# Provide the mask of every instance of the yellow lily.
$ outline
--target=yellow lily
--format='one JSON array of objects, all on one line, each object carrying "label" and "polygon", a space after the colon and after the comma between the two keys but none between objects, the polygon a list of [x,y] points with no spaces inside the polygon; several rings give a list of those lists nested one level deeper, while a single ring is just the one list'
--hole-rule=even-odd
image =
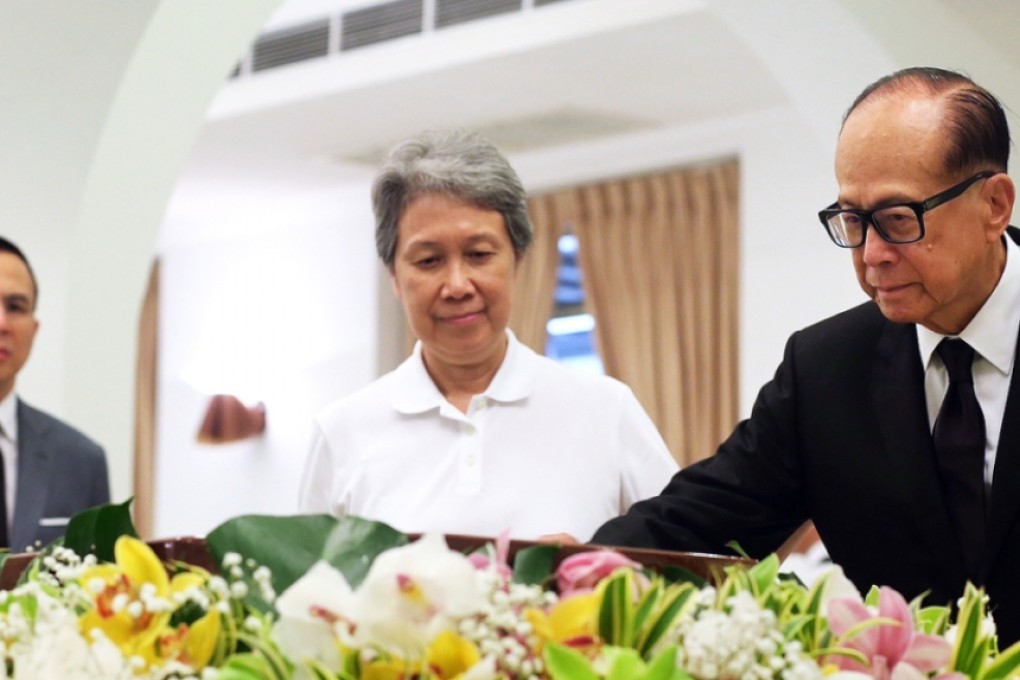
[{"label": "yellow lily", "polygon": [[482,660],[478,649],[474,644],[451,631],[442,631],[433,641],[429,648],[427,658],[430,669],[437,677],[450,680],[460,677]]},{"label": "yellow lily", "polygon": [[585,650],[597,644],[598,613],[601,602],[601,594],[594,592],[572,595],[556,603],[548,613],[538,609],[528,609],[525,613],[525,617],[531,624],[539,640],[539,646],[535,653],[541,653],[541,646],[550,641]]},{"label": "yellow lily", "polygon": [[[436,636],[428,648],[425,659],[428,671],[427,677],[443,680],[458,680],[481,661],[481,655],[476,645],[451,631],[443,631]],[[363,663],[360,675],[361,680],[401,680],[413,677],[421,677],[424,669],[420,661],[411,661],[394,656],[383,656]]]},{"label": "yellow lily", "polygon": [[174,607],[171,596],[203,585],[206,579],[202,573],[184,571],[170,579],[164,566],[149,546],[141,540],[123,535],[117,541],[114,548],[115,564],[100,564],[86,571],[80,581],[86,591],[94,595],[94,607],[80,618],[79,625],[86,635],[98,629],[126,655],[142,657],[147,667],[160,660],[173,658],[187,663],[197,670],[207,665],[214,652],[221,625],[219,613],[213,609],[189,626],[184,624],[170,629],[169,623]]},{"label": "yellow lily", "polygon": [[197,671],[208,665],[216,649],[217,640],[221,630],[221,620],[219,612],[211,608],[205,615],[189,625],[181,623],[176,629],[167,628],[157,641],[157,655],[163,659],[175,659],[190,666]]},{"label": "yellow lily", "polygon": [[[137,539],[123,535],[117,540],[114,550],[116,564],[100,564],[88,570],[80,580],[86,591],[94,595],[94,608],[81,616],[80,623],[83,633],[88,634],[97,629],[121,649],[125,656],[139,655],[150,665],[156,658],[156,641],[163,632],[170,618],[170,606],[167,597],[170,591],[170,583],[165,568],[148,545]],[[141,599],[142,587],[148,587],[153,597],[168,603],[163,609],[146,607]]]}]

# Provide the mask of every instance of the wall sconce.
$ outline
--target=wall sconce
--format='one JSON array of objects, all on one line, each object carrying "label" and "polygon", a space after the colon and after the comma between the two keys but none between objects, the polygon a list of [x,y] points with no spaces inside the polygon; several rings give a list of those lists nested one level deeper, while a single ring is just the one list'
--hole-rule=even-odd
[{"label": "wall sconce", "polygon": [[265,406],[260,402],[253,406],[245,406],[236,396],[219,394],[211,398],[203,421],[196,439],[201,443],[218,444],[234,442],[262,434],[265,430],[266,422]]}]

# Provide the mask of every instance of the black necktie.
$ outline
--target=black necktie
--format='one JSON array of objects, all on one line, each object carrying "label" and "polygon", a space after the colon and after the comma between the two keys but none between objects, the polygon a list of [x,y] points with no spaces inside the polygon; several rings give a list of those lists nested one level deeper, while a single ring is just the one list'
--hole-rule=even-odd
[{"label": "black necktie", "polygon": [[944,339],[936,349],[946,367],[950,383],[933,428],[933,438],[937,464],[943,490],[963,553],[970,580],[980,584],[985,538],[985,494],[984,475],[985,453],[985,427],[984,420],[973,386],[972,365],[975,352],[965,341]]}]

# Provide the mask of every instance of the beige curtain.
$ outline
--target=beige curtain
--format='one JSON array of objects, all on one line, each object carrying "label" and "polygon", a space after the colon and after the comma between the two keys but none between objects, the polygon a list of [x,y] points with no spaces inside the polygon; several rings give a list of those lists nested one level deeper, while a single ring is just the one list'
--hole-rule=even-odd
[{"label": "beige curtain", "polygon": [[550,203],[559,209],[541,214],[559,225],[571,222],[580,244],[580,258],[588,304],[596,318],[596,340],[607,373],[630,385],[658,427],[677,460],[685,465],[710,455],[735,424],[738,410],[738,162],[731,160],[715,165],[583,186],[534,200],[536,205]]},{"label": "beige curtain", "polygon": [[546,325],[553,312],[557,270],[559,262],[558,240],[561,233],[558,219],[561,209],[555,197],[529,200],[529,211],[534,227],[534,237],[532,245],[519,265],[509,325],[520,341],[540,354],[545,354],[547,336]]},{"label": "beige curtain", "polygon": [[159,278],[160,265],[158,260],[153,263],[140,315],[136,372],[134,454],[134,487],[135,499],[133,504],[134,522],[140,536],[147,539],[152,537],[155,456],[156,423],[156,407],[158,352]]}]

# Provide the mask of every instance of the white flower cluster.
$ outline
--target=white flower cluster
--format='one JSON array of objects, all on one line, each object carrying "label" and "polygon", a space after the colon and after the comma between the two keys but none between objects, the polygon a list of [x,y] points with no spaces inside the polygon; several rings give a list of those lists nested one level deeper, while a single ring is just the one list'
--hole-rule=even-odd
[{"label": "white flower cluster", "polygon": [[257,563],[252,558],[244,559],[239,553],[227,552],[222,561],[222,573],[230,579],[229,583],[223,577],[214,577],[215,583],[214,590],[223,597],[240,600],[246,598],[249,592],[247,584],[244,580],[247,573],[251,579],[257,589],[260,596],[266,603],[273,603],[276,597],[275,591],[272,584],[272,574],[270,569]]},{"label": "white flower cluster", "polygon": [[557,601],[556,593],[543,591],[540,587],[507,582],[495,569],[478,571],[478,578],[487,596],[489,607],[483,614],[463,619],[459,624],[459,634],[477,645],[483,657],[490,659],[501,676],[538,680],[544,669],[541,658],[533,653],[539,643],[533,627],[523,613],[529,609],[546,609]]},{"label": "white flower cluster", "polygon": [[[4,591],[2,605],[5,610],[0,623],[0,680],[49,680],[55,678],[71,680],[158,680],[171,674],[170,669],[146,675],[141,673],[144,663],[140,658],[125,658],[117,646],[96,630],[87,640],[80,631],[77,616],[67,603],[47,593],[47,585],[39,582],[30,582],[10,591]],[[8,668],[13,668],[13,674],[8,676]]]},{"label": "white flower cluster", "polygon": [[672,632],[669,641],[678,644],[678,666],[699,680],[815,680],[822,677],[822,671],[814,660],[804,654],[799,643],[786,640],[772,611],[761,608],[750,592],[742,591],[729,598],[723,611],[712,607],[717,595],[714,588],[706,587],[699,593],[697,602],[691,613],[684,617]]}]

